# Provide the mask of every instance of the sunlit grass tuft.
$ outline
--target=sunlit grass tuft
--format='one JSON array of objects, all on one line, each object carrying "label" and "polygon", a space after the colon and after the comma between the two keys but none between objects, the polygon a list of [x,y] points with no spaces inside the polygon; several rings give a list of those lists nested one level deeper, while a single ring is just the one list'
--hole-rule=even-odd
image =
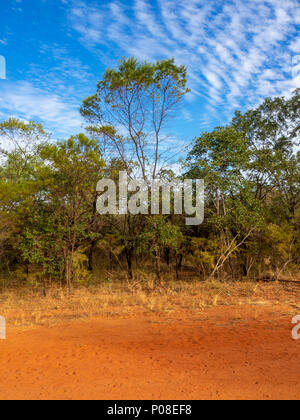
[{"label": "sunlit grass tuft", "polygon": [[299,305],[300,297],[300,287],[296,285],[273,283],[231,282],[222,283],[215,280],[210,282],[188,281],[173,281],[163,282],[160,288],[156,288],[153,279],[144,278],[142,281],[130,283],[116,281],[86,288],[84,287],[74,289],[71,296],[65,291],[60,288],[49,288],[46,298],[40,290],[34,292],[28,288],[5,290],[0,294],[0,314],[6,317],[8,324],[17,326],[50,325],[63,321],[98,316],[126,316],[137,313],[170,312],[175,310],[198,311],[210,307],[233,305],[273,305],[284,304],[294,308]]}]

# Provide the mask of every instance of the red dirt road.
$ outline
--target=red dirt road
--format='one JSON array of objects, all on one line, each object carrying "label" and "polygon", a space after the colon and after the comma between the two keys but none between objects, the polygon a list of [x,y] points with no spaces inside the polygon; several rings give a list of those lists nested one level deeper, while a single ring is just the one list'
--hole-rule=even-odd
[{"label": "red dirt road", "polygon": [[7,341],[0,341],[0,399],[210,399],[300,399],[300,342],[291,339],[291,317],[257,308],[220,307],[194,314],[179,312],[168,315],[136,315],[136,317],[111,319],[101,318],[56,325],[50,328],[41,327],[28,331],[9,330]]}]

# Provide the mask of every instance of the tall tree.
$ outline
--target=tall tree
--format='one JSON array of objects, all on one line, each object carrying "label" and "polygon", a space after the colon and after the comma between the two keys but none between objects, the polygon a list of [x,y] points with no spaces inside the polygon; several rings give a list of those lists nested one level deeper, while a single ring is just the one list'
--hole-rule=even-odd
[{"label": "tall tree", "polygon": [[43,144],[49,140],[49,134],[46,133],[41,125],[33,121],[25,123],[14,118],[10,118],[0,124],[0,258],[0,262],[10,271],[10,262],[20,262],[18,249],[17,234],[22,228],[21,217],[24,206],[30,206],[36,192],[34,183],[34,179],[36,168],[39,164],[40,158],[38,157],[37,148],[39,144]]},{"label": "tall tree", "polygon": [[98,143],[82,134],[78,134],[66,141],[55,144],[47,144],[40,148],[40,155],[45,164],[39,168],[36,175],[36,181],[39,187],[39,191],[35,198],[34,207],[24,211],[24,216],[27,221],[23,235],[21,247],[24,258],[32,263],[37,263],[43,267],[45,275],[55,275],[63,276],[70,291],[74,275],[74,269],[75,255],[80,247],[89,245],[95,238],[99,238],[100,232],[94,231],[93,227],[95,216],[96,193],[95,188],[97,182],[102,175],[104,164],[99,148]]},{"label": "tall tree", "polygon": [[[95,136],[102,137],[102,151],[107,149],[121,159],[129,173],[133,160],[137,162],[139,171],[146,180],[156,178],[160,168],[159,164],[161,159],[162,145],[166,138],[163,132],[166,123],[171,116],[175,107],[189,90],[186,86],[186,68],[182,66],[176,66],[173,59],[160,61],[153,64],[146,62],[140,63],[134,58],[120,60],[118,68],[114,69],[106,69],[102,79],[98,84],[97,93],[83,102],[81,113],[88,123],[87,129]],[[172,148],[176,147],[175,140]]]},{"label": "tall tree", "polygon": [[[171,116],[177,105],[189,90],[186,86],[186,68],[182,66],[177,66],[173,59],[159,61],[153,64],[146,62],[139,63],[135,58],[120,60],[118,67],[113,69],[106,69],[102,79],[98,84],[96,94],[83,102],[81,113],[87,122],[87,130],[95,137],[101,139],[101,149],[103,153],[120,159],[131,178],[142,177],[148,184],[160,174],[163,168],[163,156],[166,152],[166,148],[162,146],[166,139],[164,131],[166,123]],[[133,242],[136,234],[132,217],[125,215],[127,225],[125,243],[125,252],[128,265],[128,274],[132,277]],[[171,145],[172,153],[176,152],[176,141]]]}]

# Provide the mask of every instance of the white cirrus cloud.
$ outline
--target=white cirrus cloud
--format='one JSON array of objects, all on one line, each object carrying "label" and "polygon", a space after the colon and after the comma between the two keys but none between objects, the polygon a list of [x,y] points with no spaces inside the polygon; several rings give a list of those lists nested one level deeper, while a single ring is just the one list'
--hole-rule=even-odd
[{"label": "white cirrus cloud", "polygon": [[54,130],[56,136],[64,136],[72,133],[76,134],[81,128],[82,123],[80,115],[78,111],[78,105],[70,103],[64,102],[60,96],[43,90],[34,86],[30,83],[25,81],[20,81],[13,84],[7,82],[1,86],[0,98],[1,102],[1,109],[0,118],[4,119],[15,115],[25,120],[29,120],[34,119],[42,122],[47,130]]},{"label": "white cirrus cloud", "polygon": [[174,57],[177,62],[188,66],[189,74],[189,83],[194,95],[189,99],[200,97],[205,98],[208,110],[221,106],[229,115],[234,107],[257,104],[264,96],[285,94],[289,95],[294,88],[299,87],[299,73],[293,59],[300,52],[299,35],[300,12],[298,0],[252,0],[248,2],[241,0],[176,0],[109,0],[100,4],[96,1],[73,0],[68,10],[70,23],[73,29],[79,33],[81,41],[89,48],[98,48],[102,45],[107,46],[107,61],[127,55],[133,55],[140,59],[147,59],[151,60]]}]

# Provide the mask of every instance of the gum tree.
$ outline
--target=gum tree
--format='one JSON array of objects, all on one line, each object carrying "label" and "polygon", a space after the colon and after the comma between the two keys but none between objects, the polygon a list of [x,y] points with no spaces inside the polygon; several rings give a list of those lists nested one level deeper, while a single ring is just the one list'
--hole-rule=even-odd
[{"label": "gum tree", "polygon": [[85,127],[95,136],[101,139],[102,151],[110,153],[120,158],[128,172],[132,172],[134,161],[138,166],[138,172],[147,181],[155,179],[161,169],[160,165],[162,157],[163,147],[166,137],[163,131],[167,122],[178,104],[189,90],[186,86],[186,68],[182,66],[177,66],[173,59],[159,61],[153,64],[146,62],[139,63],[135,58],[120,61],[118,67],[113,69],[106,69],[102,79],[98,84],[96,94],[84,100],[81,113],[89,126]]},{"label": "gum tree", "polygon": [[25,123],[14,118],[10,118],[0,124],[0,250],[1,262],[5,264],[6,268],[10,271],[10,261],[20,261],[17,236],[22,227],[22,210],[25,206],[30,207],[36,193],[36,186],[34,180],[36,169],[40,163],[40,161],[37,151],[37,146],[48,141],[49,137],[40,124],[32,121]]},{"label": "gum tree", "polygon": [[89,246],[92,241],[99,237],[100,233],[94,230],[96,193],[95,186],[103,171],[104,163],[96,141],[87,137],[82,133],[65,141],[54,144],[47,144],[40,148],[39,153],[45,164],[38,168],[36,175],[36,182],[38,186],[38,193],[35,198],[34,206],[24,212],[24,217],[27,221],[26,228],[23,232],[21,246],[23,258],[31,263],[35,263],[43,267],[44,275],[62,277],[70,292],[74,276],[74,266],[76,253],[80,252],[80,247]]},{"label": "gum tree", "polygon": [[[169,119],[184,96],[188,92],[185,67],[176,65],[174,60],[164,60],[154,63],[144,62],[140,63],[134,58],[120,60],[118,68],[106,69],[102,79],[98,84],[96,94],[84,100],[81,113],[87,123],[87,130],[96,138],[100,140],[101,149],[107,161],[112,157],[120,160],[131,178],[142,177],[150,187],[151,181],[161,175],[166,158],[170,158],[170,148],[176,155],[176,140],[168,148],[167,137],[164,130]],[[132,217],[125,215],[124,241],[129,277],[132,277],[133,246],[137,233]],[[156,224],[158,230],[162,222]]]},{"label": "gum tree", "polygon": [[[200,178],[206,180],[206,219],[205,223],[211,235],[217,235],[219,243],[220,255],[211,255],[215,260],[215,265],[210,277],[214,277],[227,263],[234,278],[236,276],[233,257],[253,233],[261,218],[261,209],[258,202],[252,196],[251,186],[246,176],[247,169],[249,164],[250,154],[249,144],[243,133],[239,133],[232,127],[220,127],[208,133],[204,133],[196,139],[193,148],[189,154],[186,164],[189,170],[186,175],[192,178]],[[204,248],[202,252],[207,252]]]},{"label": "gum tree", "polygon": [[234,266],[238,266],[238,275],[242,268],[244,275],[248,275],[253,268],[258,274],[269,259],[272,263],[276,278],[281,271],[297,258],[299,247],[298,241],[299,233],[299,155],[295,155],[295,148],[299,143],[300,117],[300,90],[296,90],[290,98],[268,98],[257,108],[243,114],[237,111],[231,124],[225,127],[220,127],[195,139],[193,147],[186,162],[189,177],[205,178],[207,199],[206,220],[201,233],[213,239],[220,238],[221,252],[219,256],[214,256],[216,263],[211,276],[228,266],[235,278]]}]

